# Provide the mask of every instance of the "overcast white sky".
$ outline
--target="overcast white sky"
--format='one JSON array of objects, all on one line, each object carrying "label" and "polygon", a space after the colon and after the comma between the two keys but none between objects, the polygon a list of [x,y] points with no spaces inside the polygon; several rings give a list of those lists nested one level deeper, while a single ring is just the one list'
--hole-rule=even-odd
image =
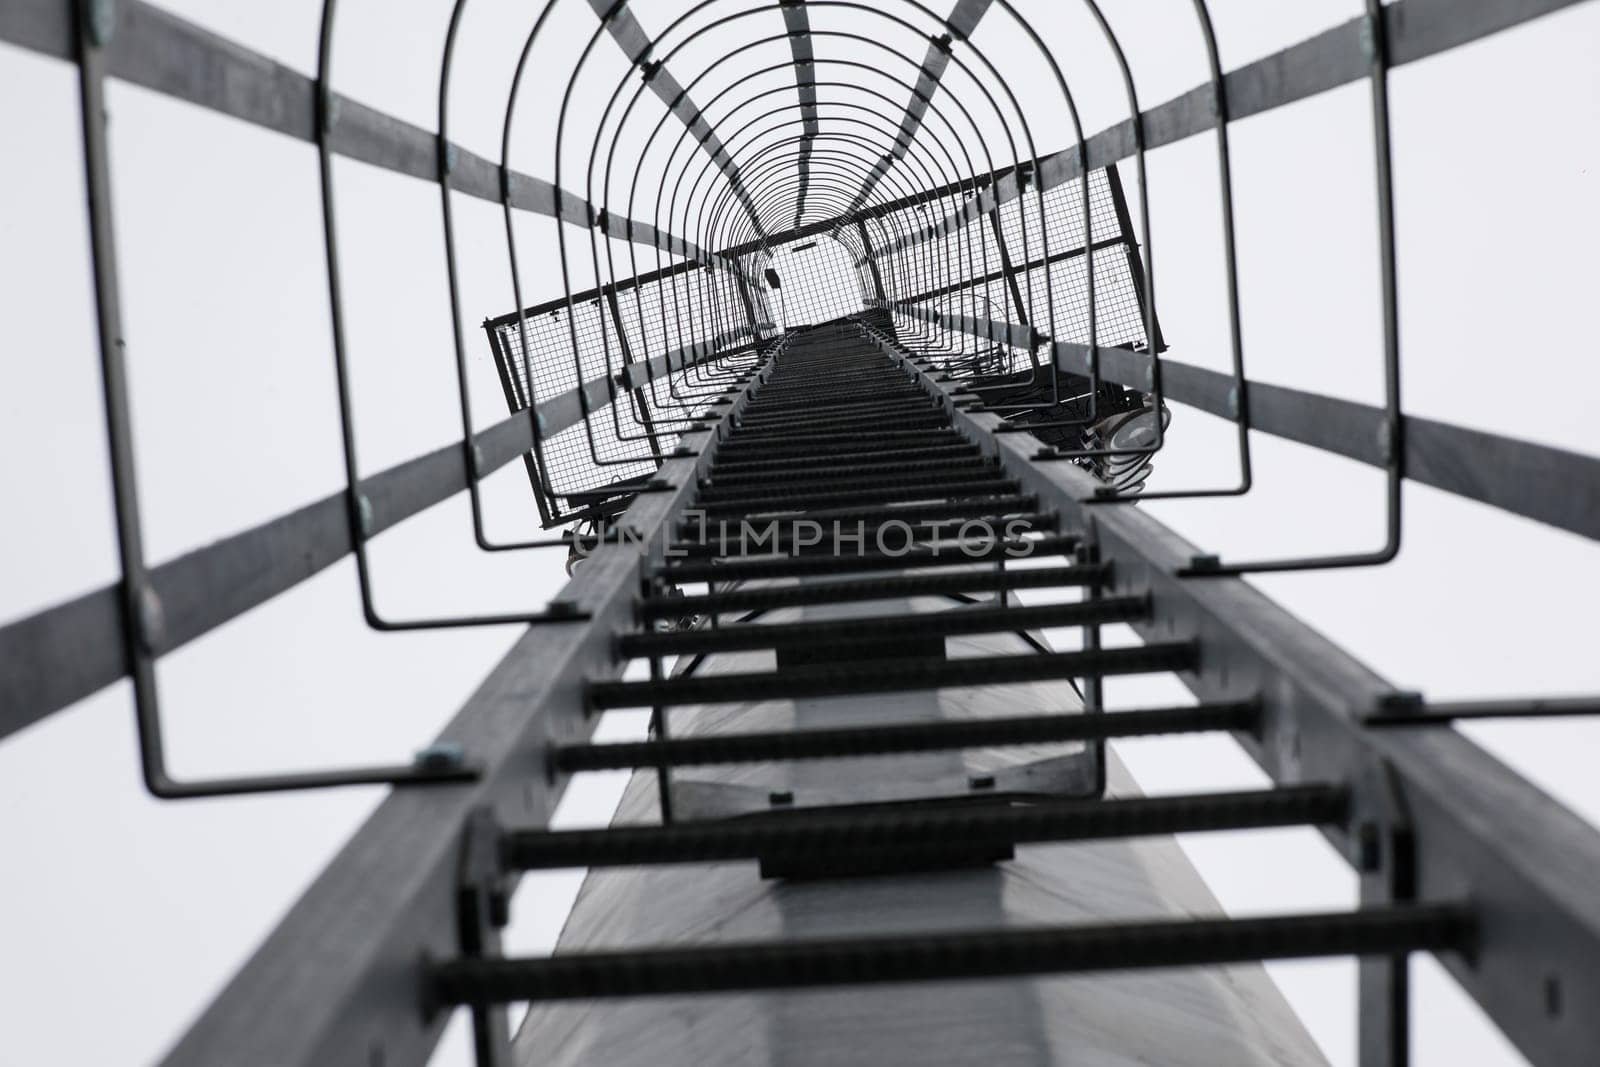
[{"label": "overcast white sky", "polygon": [[[147,552],[160,561],[334,491],[341,483],[313,149],[120,84],[110,98],[122,275]],[[0,1065],[146,1063],[167,1047],[382,795],[377,789],[158,805],[138,783],[129,692],[118,684],[0,745],[0,817],[7,861],[0,883],[0,1002],[8,1005]],[[1600,454],[1590,400],[1600,386],[1593,312],[1600,233],[1600,5],[1589,4],[1393,75],[1405,384],[1411,412]],[[8,144],[0,197],[0,623],[116,579],[88,275],[73,69],[0,44],[0,123]],[[182,774],[226,773],[408,758],[442,724],[512,641],[512,631],[379,635],[364,628],[347,562],[165,659],[160,667],[173,763]],[[1401,560],[1381,570],[1263,579],[1262,586],[1397,684],[1441,696],[1600,692],[1593,609],[1600,546],[1412,485]],[[1368,91],[1354,85],[1233,127],[1247,360],[1251,377],[1371,401],[1381,397]],[[374,472],[458,436],[436,188],[344,160],[336,174],[363,471]],[[1357,465],[1272,439],[1256,440],[1259,489],[1242,501],[1161,504],[1150,509],[1203,546],[1234,556],[1371,547],[1381,539],[1381,477]],[[1224,369],[1227,352],[1212,143],[1204,136],[1150,156],[1160,318],[1174,358]],[[374,549],[382,609],[394,614],[538,607],[563,581],[560,553],[486,556],[473,550],[464,497],[386,533]],[[343,2],[337,80],[347,94],[432,129],[439,49],[450,3]],[[1349,875],[1309,831],[1193,838],[1185,844],[1227,907],[1240,912],[1349,904]],[[463,33],[454,132],[467,146],[496,159],[505,92],[531,4],[474,0]],[[1565,722],[1471,726],[1489,749],[1593,820],[1600,816],[1600,724]],[[1201,81],[1205,70],[1188,0],[1107,0],[1147,108]],[[512,307],[499,209],[461,197],[457,209],[475,404],[484,423],[500,412],[499,389],[477,323]],[[1358,0],[1215,0],[1225,66],[1235,67],[1360,12]],[[182,1],[167,7],[303,71],[314,70],[317,4]],[[1091,132],[1126,114],[1115,72],[1076,4],[1019,2],[1066,68]],[[561,0],[517,129],[512,162],[551,177],[552,98],[596,20],[585,0]],[[1518,1063],[1516,1056],[1426,961],[1418,984],[1419,1063]],[[1150,791],[1222,788],[1261,781],[1231,741],[1191,739],[1122,746],[1123,756]],[[1352,1062],[1353,968],[1322,962],[1273,968],[1335,1064]],[[1179,408],[1152,488],[1229,484],[1234,476],[1228,425]],[[996,10],[974,42],[1005,62],[1044,152],[1070,138],[1044,70]],[[576,876],[534,881],[520,898],[513,945],[527,951],[552,942]],[[553,222],[518,221],[528,299],[554,295]],[[525,480],[509,467],[488,488],[493,531],[515,538],[535,520]],[[595,86],[622,72],[615,47],[602,38],[568,127],[570,152],[588,151]],[[574,786],[563,816],[603,822],[621,780],[613,775]],[[1173,699],[1160,684],[1114,684],[1114,705]],[[639,0],[639,19],[654,31],[687,4]],[[681,79],[720,47],[712,34],[673,61]],[[657,157],[621,166],[613,196]],[[835,42],[817,54],[882,59]],[[466,1062],[457,1030],[439,1062]],[[816,12],[813,27],[843,26],[842,13]],[[637,716],[603,728],[639,730]]]}]

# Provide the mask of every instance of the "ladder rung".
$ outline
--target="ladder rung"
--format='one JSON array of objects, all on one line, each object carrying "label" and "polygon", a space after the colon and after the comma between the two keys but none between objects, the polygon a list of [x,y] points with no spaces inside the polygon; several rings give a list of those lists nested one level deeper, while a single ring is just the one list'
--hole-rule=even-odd
[{"label": "ladder rung", "polygon": [[911,470],[895,472],[869,472],[799,479],[793,482],[758,483],[730,486],[719,485],[714,479],[701,490],[695,506],[702,507],[750,495],[753,490],[772,498],[812,496],[842,492],[858,493],[870,490],[925,486],[941,474],[953,481],[972,481],[984,477],[997,477],[1001,474],[998,464],[980,459],[966,463],[947,465],[935,475],[926,470]]},{"label": "ladder rung", "polygon": [[624,769],[699,766],[746,763],[877,756],[995,746],[1041,744],[1207,731],[1255,730],[1259,722],[1259,707],[1254,701],[1099,713],[1058,713],[1028,716],[737,734],[721,734],[631,742],[568,745],[557,748],[550,759],[556,772],[566,773]]},{"label": "ladder rung", "polygon": [[859,460],[863,463],[889,464],[901,460],[930,460],[945,456],[981,454],[979,446],[963,439],[940,445],[899,449],[835,450],[789,456],[767,460],[741,460],[719,456],[711,469],[712,476],[739,475],[743,476],[804,471],[814,465],[839,465]]},{"label": "ladder rung", "polygon": [[964,543],[947,541],[895,553],[865,552],[859,555],[813,554],[754,556],[680,562],[661,568],[659,573],[677,583],[712,581],[762,580],[801,576],[914,568],[951,567],[1065,553],[1073,550],[1080,540],[1074,534],[1041,539],[1000,541],[980,552],[962,548]]},{"label": "ladder rung", "polygon": [[[894,502],[877,507],[815,507],[806,509],[776,510],[722,516],[720,521],[734,521],[789,517],[826,521],[885,523],[896,520],[907,521],[1001,516],[1034,511],[1039,503],[1035,494],[1009,495],[976,496],[959,500],[917,501]],[[693,519],[686,519],[680,523],[680,532],[692,532],[699,524]]]},{"label": "ladder rung", "polygon": [[627,633],[618,638],[618,653],[630,658],[658,655],[703,654],[804,644],[843,644],[861,641],[884,643],[967,634],[1037,629],[1130,621],[1147,616],[1149,607],[1147,596],[1123,596],[1069,603],[1026,606],[997,606],[961,607],[930,614],[903,614],[780,624],[751,624],[670,632]]},{"label": "ladder rung", "polygon": [[1021,486],[1017,479],[1004,477],[998,471],[982,478],[931,480],[910,484],[828,492],[802,491],[753,494],[740,496],[731,494],[695,503],[695,510],[710,516],[746,514],[758,514],[764,511],[798,511],[855,504],[891,503],[900,501],[933,500],[980,495],[1013,493]]},{"label": "ladder rung", "polygon": [[934,808],[912,805],[850,809],[800,809],[733,819],[573,830],[511,831],[502,837],[501,856],[513,870],[702,863],[803,856],[837,850],[1041,843],[1345,822],[1348,812],[1348,790],[1338,785],[1302,785],[1284,788],[1228,793],[1098,800],[1049,800],[1020,803],[970,800]]},{"label": "ladder rung", "polygon": [[639,602],[639,614],[644,621],[693,615],[764,610],[818,604],[858,602],[916,596],[938,596],[1038,588],[1060,588],[1100,584],[1109,572],[1102,564],[997,571],[991,568],[966,572],[898,575],[834,582],[820,582],[772,588],[744,589],[681,597],[649,596]]},{"label": "ladder rung", "polygon": [[[959,539],[961,523],[988,521],[990,528],[1003,532],[1008,529],[1019,535],[1027,533],[1053,534],[1058,524],[1058,516],[1051,511],[940,522],[927,520],[908,523],[838,524],[837,537],[854,539],[859,533],[865,545],[875,545],[880,535],[893,534],[892,546],[898,548],[905,538],[907,529],[915,541],[924,542],[953,534]],[[667,560],[725,555],[739,547],[738,525],[729,523],[726,546],[718,541],[723,532],[721,525],[708,522],[704,531],[696,533],[703,539],[674,541],[667,550]],[[805,520],[803,516],[787,527],[780,525],[776,539],[770,544],[764,539],[759,546],[764,552],[782,554],[804,554],[807,550],[835,551],[831,540],[805,545],[794,543],[795,524]],[[1040,554],[1057,543],[1055,538],[1047,536],[1034,542],[1033,554]],[[830,537],[834,535],[833,523],[822,529]]]},{"label": "ladder rung", "polygon": [[1413,951],[1462,949],[1470,945],[1474,929],[1473,913],[1463,904],[1369,907],[1356,911],[1235,919],[1183,919],[1062,926],[1015,927],[964,932],[797,940],[560,954],[546,958],[461,960],[431,965],[426,973],[429,992],[437,1003],[485,1005],[518,1001],[723,992],[746,993],[750,990],[1207,965],[1279,959],[1333,956],[1391,956]]},{"label": "ladder rung", "polygon": [[625,682],[588,682],[588,704],[595,709],[790,699],[1015,683],[1087,676],[1151,673],[1187,670],[1194,666],[1196,646],[1191,642],[1171,642],[1098,650],[958,659],[882,659],[859,664],[799,667],[779,672],[757,672]]},{"label": "ladder rung", "polygon": [[863,478],[886,473],[902,473],[956,470],[977,467],[992,467],[996,461],[980,454],[974,449],[970,456],[917,460],[864,460],[858,463],[805,468],[789,471],[775,469],[747,472],[726,472],[719,466],[712,466],[707,482],[713,487],[727,488],[737,484],[780,484],[832,477],[847,478]]}]

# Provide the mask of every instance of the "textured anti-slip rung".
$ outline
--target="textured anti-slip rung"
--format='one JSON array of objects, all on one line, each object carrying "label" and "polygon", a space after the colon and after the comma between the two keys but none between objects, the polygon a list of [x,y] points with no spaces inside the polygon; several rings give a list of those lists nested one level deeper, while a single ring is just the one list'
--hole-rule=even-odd
[{"label": "textured anti-slip rung", "polygon": [[829,480],[841,482],[887,474],[905,475],[935,473],[949,473],[992,468],[996,461],[973,448],[968,455],[947,456],[934,459],[890,460],[874,460],[848,464],[821,465],[797,470],[775,467],[771,469],[743,472],[712,465],[707,483],[710,487],[721,489]]},{"label": "textured anti-slip rung", "polygon": [[1236,919],[1181,919],[1068,926],[1027,926],[948,933],[850,937],[575,953],[528,959],[466,959],[428,965],[425,980],[430,1000],[440,1005],[722,992],[747,993],[751,990],[1071,973],[1226,964],[1263,960],[1336,956],[1392,956],[1414,951],[1467,950],[1475,930],[1471,910],[1463,904],[1371,907],[1357,911]]},{"label": "textured anti-slip rung", "polygon": [[1000,476],[999,465],[991,461],[978,460],[962,465],[949,464],[940,469],[869,473],[853,475],[818,476],[792,482],[779,482],[775,485],[754,482],[726,487],[715,483],[702,488],[695,505],[702,507],[725,500],[739,499],[766,488],[765,496],[814,495],[825,493],[832,487],[840,491],[857,492],[872,489],[928,485],[932,478],[941,477],[967,481]]},{"label": "textured anti-slip rung", "polygon": [[766,443],[785,448],[803,445],[806,441],[860,438],[875,439],[948,428],[951,420],[947,414],[936,411],[925,411],[914,414],[886,415],[856,419],[836,419],[789,426],[738,426],[730,430],[724,442],[737,444]]},{"label": "textured anti-slip rung", "polygon": [[[852,525],[858,521],[869,524],[899,521],[909,523],[925,520],[957,520],[965,518],[994,518],[1035,511],[1038,504],[1037,495],[976,496],[957,500],[914,501],[888,503],[880,507],[849,506],[829,508],[810,506],[794,517],[829,524],[835,521]],[[776,511],[721,515],[718,520],[733,523],[745,520],[767,522],[763,516],[778,517],[786,513]],[[684,520],[679,526],[679,535],[690,536],[698,531],[700,519],[696,517]]]},{"label": "textured anti-slip rung", "polygon": [[787,410],[779,408],[753,412],[747,409],[734,419],[734,426],[739,429],[771,432],[792,430],[833,423],[868,423],[875,419],[893,419],[905,417],[938,416],[949,422],[949,414],[930,398],[925,395],[891,402],[849,407],[831,405],[822,411]]},{"label": "textured anti-slip rung", "polygon": [[757,411],[768,411],[783,408],[798,411],[824,408],[837,400],[861,400],[862,396],[879,400],[884,397],[928,397],[928,390],[923,389],[900,373],[887,374],[849,374],[845,376],[829,376],[804,384],[773,378],[750,393],[750,401]]},{"label": "textured anti-slip rung", "polygon": [[734,734],[717,734],[633,742],[578,744],[556,748],[550,762],[558,774],[625,769],[699,766],[881,756],[1001,746],[1028,745],[1216,731],[1257,730],[1261,711],[1254,701],[1099,713],[1059,713],[1040,715]]},{"label": "textured anti-slip rung", "polygon": [[886,504],[907,501],[934,500],[1015,493],[1021,485],[1017,480],[996,474],[979,478],[937,480],[905,485],[824,493],[774,493],[740,496],[728,496],[705,502],[696,502],[694,509],[711,517],[802,511],[856,505]]},{"label": "textured anti-slip rung", "polygon": [[873,396],[929,395],[927,391],[919,387],[901,372],[862,374],[847,372],[827,375],[804,383],[773,376],[766,384],[751,392],[751,402],[766,407],[803,407],[822,406],[832,400],[858,398],[869,394]]},{"label": "textured anti-slip rung", "polygon": [[711,477],[756,475],[770,473],[795,474],[799,476],[812,469],[825,467],[854,466],[858,460],[863,464],[890,464],[902,460],[935,460],[948,457],[981,455],[981,450],[973,443],[957,438],[946,444],[890,449],[856,449],[845,447],[768,459],[755,458],[742,460],[719,455],[710,467]]},{"label": "textured anti-slip rung", "polygon": [[1170,642],[1109,649],[957,659],[885,659],[862,664],[797,667],[779,672],[757,672],[697,677],[688,676],[641,681],[589,682],[587,696],[592,709],[778,700],[1017,683],[1090,676],[1151,673],[1188,670],[1194,666],[1196,647],[1192,642]]},{"label": "textured anti-slip rung", "polygon": [[1344,823],[1348,814],[1348,793],[1342,786],[1303,785],[1263,791],[1101,800],[1031,801],[1023,803],[968,802],[938,807],[909,804],[852,810],[804,809],[735,819],[562,831],[511,831],[502,838],[501,855],[508,868],[521,870],[718,862],[805,856],[839,850],[1059,842],[1257,828]]},{"label": "textured anti-slip rung", "polygon": [[860,602],[920,596],[944,596],[1037,588],[1062,588],[1097,585],[1109,574],[1106,566],[1097,564],[998,571],[991,567],[956,573],[943,572],[895,575],[836,582],[815,582],[771,588],[744,589],[682,597],[648,596],[639,601],[638,609],[642,622],[700,614],[722,614],[822,604]]},{"label": "textured anti-slip rung", "polygon": [[876,430],[869,427],[864,429],[800,434],[748,434],[734,431],[719,444],[717,453],[771,450],[775,453],[796,452],[824,445],[854,445],[861,446],[881,444],[887,447],[904,447],[907,442],[942,442],[950,440],[964,440],[954,430],[947,427],[934,427],[901,430],[889,429]]},{"label": "textured anti-slip rung", "polygon": [[[693,537],[673,542],[667,550],[667,561],[736,555],[746,551],[753,555],[783,556],[813,553],[860,554],[875,550],[881,539],[885,550],[897,550],[905,545],[908,537],[919,543],[963,537],[963,526],[970,546],[976,546],[978,536],[992,536],[997,539],[1014,539],[1030,533],[1053,534],[1059,524],[1056,513],[1028,513],[1017,515],[958,520],[878,523],[830,523],[799,529],[806,519],[778,523],[775,537],[766,537],[763,529],[761,545],[755,545],[753,532],[741,550],[742,524],[707,522],[703,528],[696,527]],[[1059,550],[1067,543],[1048,538],[1034,542],[1026,554],[1039,554],[1047,550]]]},{"label": "textured anti-slip rung", "polygon": [[936,613],[891,615],[782,624],[751,624],[672,632],[650,632],[622,635],[618,640],[618,653],[631,658],[656,655],[703,654],[804,644],[845,644],[860,641],[886,646],[897,642],[968,634],[1039,629],[1132,621],[1148,615],[1148,597],[1124,596],[1070,603],[1027,606],[960,607]]},{"label": "textured anti-slip rung", "polygon": [[899,569],[949,567],[1058,554],[1074,550],[1080,540],[1073,534],[1044,539],[1026,540],[999,540],[985,546],[970,542],[940,542],[894,552],[868,551],[852,554],[821,552],[814,554],[753,556],[676,562],[658,571],[676,584],[703,581],[728,582]]},{"label": "textured anti-slip rung", "polygon": [[874,410],[886,407],[920,403],[927,407],[935,402],[926,391],[915,387],[895,390],[876,390],[864,395],[857,390],[853,395],[819,404],[808,404],[795,399],[770,402],[761,401],[758,394],[754,394],[741,411],[740,419],[773,417],[784,418],[828,416],[835,414],[853,414],[859,411]]}]

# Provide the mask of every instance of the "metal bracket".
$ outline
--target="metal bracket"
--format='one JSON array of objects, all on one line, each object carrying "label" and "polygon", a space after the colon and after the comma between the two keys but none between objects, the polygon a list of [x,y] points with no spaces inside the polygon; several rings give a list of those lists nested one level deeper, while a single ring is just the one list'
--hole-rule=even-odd
[{"label": "metal bracket", "polygon": [[[475,807],[467,817],[461,848],[457,892],[458,941],[461,958],[482,960],[501,956],[500,930],[509,922],[510,878],[501,860],[501,831],[491,807]],[[511,1067],[510,1028],[504,1005],[480,1005],[471,1006],[474,1049],[479,1067]]]}]

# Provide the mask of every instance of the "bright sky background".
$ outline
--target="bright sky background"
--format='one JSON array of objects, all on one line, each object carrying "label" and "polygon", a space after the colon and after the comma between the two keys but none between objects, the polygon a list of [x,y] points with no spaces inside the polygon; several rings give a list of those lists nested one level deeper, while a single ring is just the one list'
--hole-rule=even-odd
[{"label": "bright sky background", "polygon": [[[114,84],[110,98],[121,264],[147,553],[159,562],[341,487],[314,149],[140,90]],[[7,860],[0,888],[0,1003],[10,1004],[0,1065],[145,1063],[165,1050],[378,801],[379,789],[159,804],[138,783],[129,692],[120,683],[0,745],[0,816]],[[1591,404],[1600,381],[1592,306],[1600,285],[1600,4],[1588,4],[1392,75],[1404,371],[1408,411],[1592,454],[1600,453]],[[87,262],[74,69],[0,44],[0,121],[8,146],[0,197],[0,623],[117,579]],[[380,635],[363,626],[348,561],[163,660],[160,672],[173,766],[190,775],[404,760],[445,722],[515,637],[512,630]],[[1385,569],[1263,579],[1261,585],[1394,683],[1439,697],[1600,692],[1593,609],[1600,546],[1427,489],[1408,485],[1404,555]],[[1382,397],[1368,89],[1357,84],[1233,126],[1247,365],[1252,378],[1374,402]],[[340,160],[336,179],[363,471],[371,473],[458,437],[436,187]],[[1231,557],[1366,548],[1381,541],[1381,476],[1281,440],[1256,439],[1259,489],[1242,501],[1161,504],[1150,509],[1204,547]],[[1174,358],[1223,370],[1228,356],[1212,141],[1201,136],[1150,155],[1159,314]],[[536,608],[562,584],[561,552],[487,556],[473,550],[464,495],[384,535],[374,549],[382,609],[394,615]],[[344,2],[336,79],[345,93],[431,129],[446,3]],[[1225,905],[1237,912],[1348,905],[1353,882],[1310,831],[1207,836],[1184,842]],[[463,32],[454,135],[496,160],[505,92],[531,4],[474,0]],[[1600,817],[1600,724],[1563,721],[1467,727],[1490,750],[1593,820]],[[457,198],[465,317],[480,426],[500,415],[502,401],[478,322],[512,307],[500,210],[476,200]],[[1203,80],[1204,63],[1188,0],[1107,0],[1148,108]],[[1358,0],[1215,0],[1225,67],[1235,67],[1359,13]],[[314,71],[317,4],[186,0],[167,7],[303,71]],[[1520,1062],[1430,962],[1416,965],[1419,1064]],[[1090,132],[1127,113],[1112,67],[1075,3],[1019,2],[1067,70]],[[561,0],[513,141],[512,163],[547,177],[561,73],[597,23],[584,0]],[[1195,738],[1121,746],[1135,774],[1150,791],[1224,788],[1264,781],[1231,742]],[[1354,967],[1324,962],[1272,968],[1335,1064],[1352,1063]],[[1226,423],[1179,408],[1151,488],[1232,484],[1232,442]],[[973,42],[1004,61],[1044,152],[1071,137],[1044,69],[996,9]],[[527,952],[551,944],[578,877],[532,878],[519,897],[511,947]],[[532,302],[555,294],[553,222],[519,217],[524,292]],[[514,466],[488,482],[492,532],[510,540],[535,521],[526,482]],[[596,775],[573,786],[561,817],[590,824],[606,819],[622,778]],[[581,155],[600,107],[586,78],[564,141]],[[1176,684],[1116,682],[1113,706],[1172,700]],[[614,83],[624,65],[606,38],[596,45],[593,85]],[[686,4],[639,0],[639,19],[654,31]],[[711,34],[683,53],[689,71],[719,46]],[[649,165],[619,161],[613,197]],[[438,1062],[468,1062],[457,1026]],[[638,732],[640,718],[622,716],[602,729]],[[816,13],[814,27],[843,26],[842,14]],[[562,184],[583,186],[570,156]]]}]

